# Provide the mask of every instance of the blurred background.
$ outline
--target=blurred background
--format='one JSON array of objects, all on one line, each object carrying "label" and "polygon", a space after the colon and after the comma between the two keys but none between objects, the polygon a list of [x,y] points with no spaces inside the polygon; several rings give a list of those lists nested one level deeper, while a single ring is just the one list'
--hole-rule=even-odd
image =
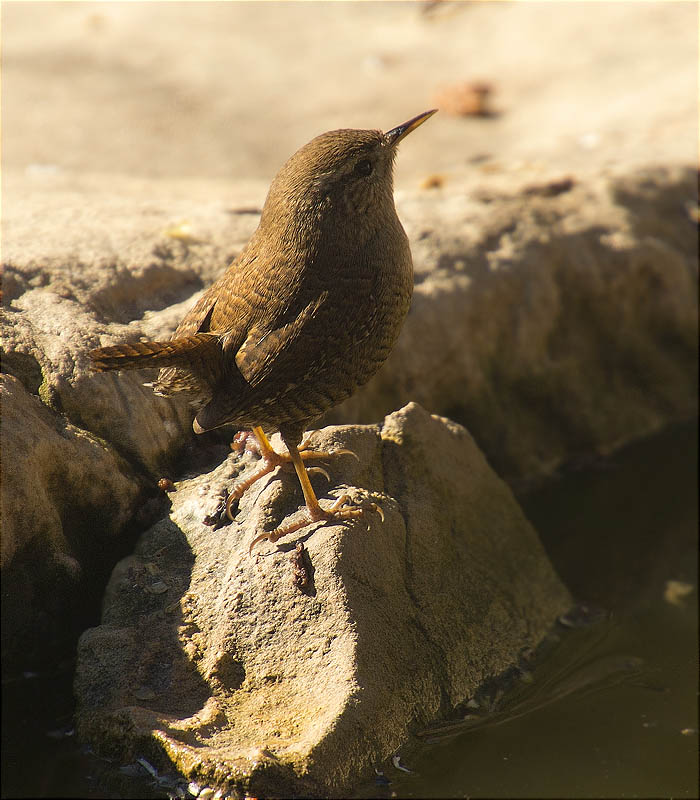
[{"label": "blurred background", "polygon": [[688,2],[511,2],[120,2],[3,3],[3,167],[8,168],[130,174],[148,178],[183,177],[269,180],[291,152],[319,133],[336,127],[390,128],[435,105],[443,111],[427,136],[415,137],[398,163],[397,186],[420,180],[428,171],[456,178],[486,158],[579,171],[607,164],[665,162],[695,163],[697,159],[697,4]]}]

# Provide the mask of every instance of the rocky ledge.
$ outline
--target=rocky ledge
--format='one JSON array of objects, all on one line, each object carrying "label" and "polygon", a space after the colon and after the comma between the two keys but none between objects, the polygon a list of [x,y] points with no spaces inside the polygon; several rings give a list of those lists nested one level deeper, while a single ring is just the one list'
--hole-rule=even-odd
[{"label": "rocky ledge", "polygon": [[[284,543],[268,557],[247,558],[247,545],[261,528],[289,510],[295,478],[284,474],[245,495],[237,525],[213,531],[201,523],[226,475],[242,465],[231,457],[213,473],[194,466],[196,455],[214,444],[195,439],[186,402],[155,397],[146,385],[153,374],[95,375],[85,355],[91,347],[132,339],[168,336],[202,289],[234,258],[254,228],[265,187],[236,189],[225,198],[214,181],[143,183],[117,176],[108,189],[90,176],[44,176],[42,186],[10,173],[4,187],[15,199],[6,213],[2,313],[2,496],[3,664],[10,669],[53,659],[73,644],[86,601],[85,587],[132,535],[147,528],[134,554],[118,565],[109,585],[102,624],[81,638],[78,683],[81,732],[109,753],[160,752],[190,776],[251,793],[338,793],[400,743],[407,732],[471,695],[482,681],[516,663],[522,650],[535,646],[569,600],[508,489],[541,478],[572,460],[592,458],[697,412],[697,173],[679,166],[574,176],[475,170],[471,186],[398,193],[397,208],[411,240],[417,274],[413,305],[396,348],[378,376],[328,418],[330,422],[372,423],[412,400],[465,426],[430,416],[413,404],[388,417],[383,426],[328,428],[315,435],[359,454],[331,465],[334,491],[343,483],[374,494],[383,507],[386,522],[319,527],[305,543],[311,563],[293,563]],[[181,478],[188,469],[192,476],[178,484],[169,518],[155,496],[159,477]]]},{"label": "rocky ledge", "polygon": [[[568,462],[590,459],[694,414],[697,409],[697,170],[679,166],[567,176],[528,170],[499,170],[474,168],[470,186],[399,193],[397,206],[412,243],[416,276],[413,304],[397,346],[378,376],[329,416],[327,422],[373,423],[411,400],[466,426],[499,475],[515,488],[549,474]],[[105,552],[121,548],[126,524],[142,529],[151,512],[143,507],[161,476],[178,477],[203,443],[191,431],[192,412],[183,400],[158,398],[145,386],[154,372],[97,375],[90,371],[86,351],[101,344],[168,336],[196,298],[237,253],[253,231],[266,186],[223,188],[213,181],[142,181],[115,176],[107,188],[95,176],[48,175],[38,181],[10,172],[3,187],[11,197],[4,219],[2,339],[3,481],[2,486],[3,664],[16,667],[49,657],[72,630],[69,622],[85,599],[85,582],[106,562]]]},{"label": "rocky ledge", "polygon": [[76,684],[79,732],[103,752],[126,760],[144,754],[161,763],[170,761],[189,779],[227,793],[260,796],[339,796],[394,752],[410,732],[445,714],[534,649],[571,600],[507,485],[493,472],[466,429],[413,403],[388,416],[381,425],[327,427],[313,436],[313,445],[325,450],[350,448],[360,460],[344,454],[330,463],[334,495],[344,492],[379,503],[385,519],[370,511],[364,521],[310,528],[298,539],[260,546],[249,558],[249,544],[261,529],[274,527],[302,501],[295,474],[280,471],[245,494],[235,523],[215,530],[202,522],[206,509],[216,504],[216,494],[242,465],[233,455],[210,474],[183,479],[172,494],[172,512],[143,535],[134,554],[117,564],[107,589],[101,626],[85,632],[80,641]]}]

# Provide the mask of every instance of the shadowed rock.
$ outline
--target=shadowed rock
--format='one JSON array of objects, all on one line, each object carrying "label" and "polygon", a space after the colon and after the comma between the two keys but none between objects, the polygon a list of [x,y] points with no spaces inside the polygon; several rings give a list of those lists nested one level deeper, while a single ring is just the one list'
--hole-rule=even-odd
[{"label": "shadowed rock", "polygon": [[12,375],[0,375],[0,399],[2,406],[2,559],[3,609],[2,639],[3,667],[51,662],[57,651],[63,653],[79,631],[76,623],[87,615],[85,585],[98,573],[105,581],[105,556],[111,552],[122,531],[144,501],[143,484],[128,465],[108,444],[51,412]]},{"label": "shadowed rock", "polygon": [[470,696],[486,680],[514,665],[523,649],[535,647],[571,601],[508,487],[496,476],[464,428],[410,404],[377,425],[327,428],[314,434],[314,443],[325,449],[351,448],[360,458],[342,457],[332,463],[333,497],[344,491],[379,502],[386,521],[317,527],[303,536],[313,568],[313,585],[303,593],[294,584],[294,541],[259,546],[259,555],[248,558],[248,545],[264,525],[268,529],[302,502],[293,473],[278,473],[262,488],[254,487],[244,496],[236,523],[215,531],[201,522],[214,490],[231,478],[234,456],[210,474],[182,481],[173,495],[171,515],[144,534],[134,555],[117,565],[106,594],[102,625],[85,633],[80,642],[76,684],[80,733],[104,752],[129,758],[138,753],[166,755],[188,778],[248,794],[340,794],[403,743],[409,731],[439,717]]}]

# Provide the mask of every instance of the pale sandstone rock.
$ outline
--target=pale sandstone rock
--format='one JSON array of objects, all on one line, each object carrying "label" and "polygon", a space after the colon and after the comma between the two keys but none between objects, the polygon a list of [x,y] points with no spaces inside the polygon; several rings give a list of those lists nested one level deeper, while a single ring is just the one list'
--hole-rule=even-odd
[{"label": "pale sandstone rock", "polygon": [[477,199],[451,192],[437,196],[426,193],[405,197],[400,208],[412,243],[417,283],[412,306],[397,346],[374,381],[328,415],[331,422],[369,421],[411,399],[466,425],[499,473],[514,484],[547,475],[563,463],[611,451],[625,443],[656,431],[673,420],[690,418],[697,408],[698,279],[697,226],[690,215],[697,206],[697,171],[659,168],[623,175],[602,175],[568,187],[565,181],[524,182],[510,176],[508,190],[500,177],[469,190]]},{"label": "pale sandstone rock", "polygon": [[[487,175],[467,191],[403,193],[397,204],[412,243],[416,273],[415,299],[397,346],[379,375],[326,418],[330,422],[371,422],[412,399],[467,425],[498,471],[514,484],[545,476],[565,462],[607,452],[676,420],[690,417],[697,406],[697,229],[690,217],[697,198],[695,171],[678,167],[625,174],[589,176],[584,182],[534,179],[532,174]],[[85,350],[100,343],[168,336],[196,298],[191,291],[209,283],[240,249],[257,221],[255,214],[228,214],[226,208],[250,209],[251,188],[240,190],[235,201],[213,203],[211,182],[180,182],[190,201],[190,242],[165,235],[183,207],[182,197],[166,212],[168,190],[162,186],[149,199],[149,216],[139,209],[140,183],[123,179],[107,194],[86,180],[81,187],[93,212],[93,239],[81,228],[68,228],[54,254],[42,261],[35,248],[37,219],[23,215],[23,205],[10,207],[6,261],[12,311],[7,333],[8,349],[31,355],[41,366],[46,400],[75,422],[103,435],[154,475],[190,437],[191,411],[184,400],[163,401],[142,387],[152,372],[114,376],[86,375]],[[26,208],[45,208],[42,218],[55,219],[52,208],[66,210],[73,196],[57,177],[53,194],[29,194]],[[94,218],[94,209],[105,203],[105,216]]]},{"label": "pale sandstone rock", "polygon": [[[12,303],[11,310],[0,318],[4,350],[3,369],[19,378],[28,390],[40,397],[44,404],[62,418],[109,441],[112,446],[131,461],[130,471],[145,471],[153,475],[168,469],[177,450],[190,430],[191,423],[187,402],[179,399],[172,403],[156,396],[143,384],[155,375],[154,371],[117,377],[113,375],[99,376],[91,372],[87,352],[91,343],[98,346],[100,326],[86,308],[75,300],[60,296],[48,287],[26,291]],[[114,325],[127,338],[136,332],[123,325]]]},{"label": "pale sandstone rock", "polygon": [[104,174],[105,185],[117,171],[159,179],[185,175],[229,180],[270,178],[292,149],[322,131],[343,127],[390,127],[434,105],[441,86],[481,79],[493,85],[493,118],[452,119],[444,109],[430,129],[401,150],[398,180],[419,182],[427,171],[464,176],[472,159],[490,155],[499,161],[541,163],[576,172],[592,165],[697,162],[697,13],[693,3],[532,3],[454,3],[278,4],[273,15],[264,3],[194,4],[7,4],[3,21],[3,166],[30,165],[36,178],[51,169]]},{"label": "pale sandstone rock", "polygon": [[293,511],[300,498],[293,473],[246,492],[236,524],[214,531],[202,524],[203,499],[231,477],[232,463],[225,463],[213,473],[179,482],[170,517],[144,533],[134,554],[116,567],[105,597],[102,625],[85,633],[80,642],[76,685],[80,733],[102,751],[128,759],[135,753],[165,754],[184,775],[205,784],[252,794],[341,794],[402,743],[409,731],[438,717],[473,694],[483,682],[515,664],[523,648],[534,648],[571,601],[508,487],[495,475],[465,428],[410,404],[375,426],[326,428],[313,438],[320,448],[351,447],[361,460],[344,455],[330,465],[335,496],[344,491],[380,502],[386,521],[371,513],[365,521],[302,532],[313,567],[313,586],[305,593],[294,586],[290,551],[295,541],[259,545],[260,557],[248,558],[248,546],[257,533]]},{"label": "pale sandstone rock", "polygon": [[[215,208],[203,198],[195,209],[190,198],[198,193],[187,184],[180,186],[179,202],[167,200],[175,187],[146,194],[141,181],[111,181],[109,190],[89,175],[76,183],[58,178],[39,189],[13,175],[8,180],[8,193],[15,198],[5,220],[3,288],[5,307],[0,314],[4,370],[16,375],[50,407],[78,425],[107,439],[137,467],[154,477],[171,468],[178,452],[191,437],[191,411],[185,398],[162,399],[143,385],[158,374],[153,370],[121,375],[97,375],[90,370],[87,352],[93,347],[143,338],[168,338],[194,301],[193,295],[224,269],[248,238],[258,217],[229,213],[223,201]],[[182,235],[183,204],[189,208],[187,236]],[[246,190],[239,190],[242,202],[246,203]]]},{"label": "pale sandstone rock", "polygon": [[[515,487],[541,477],[567,462],[605,452],[692,414],[697,406],[697,229],[690,217],[696,197],[695,172],[681,168],[661,168],[624,175],[601,175],[580,181],[537,181],[531,172],[508,174],[488,172],[468,190],[398,193],[397,204],[415,253],[416,285],[413,305],[396,348],[378,376],[329,416],[329,421],[372,422],[410,400],[466,424],[496,470]],[[147,188],[143,181],[113,178],[108,190],[95,178],[48,177],[40,188],[12,173],[6,183],[15,200],[5,211],[2,330],[2,366],[57,415],[57,420],[102,438],[127,461],[133,487],[187,469],[186,447],[202,447],[191,431],[192,412],[184,398],[158,399],[145,385],[153,371],[102,375],[90,373],[86,353],[93,346],[135,339],[168,337],[195,299],[237,253],[254,229],[265,189],[262,184],[226,190],[212,181],[160,182]],[[134,510],[131,493],[116,493],[109,511],[119,520]],[[13,625],[31,633],[37,615],[20,604]],[[24,462],[10,438],[3,442],[4,465]],[[103,470],[83,463],[80,483],[101,482]],[[63,439],[53,437],[45,458],[63,462]],[[55,485],[51,503],[73,503],[74,491]],[[14,495],[3,494],[7,517],[24,515]],[[30,519],[19,531],[24,546],[38,528]],[[86,537],[81,552],[97,558],[96,537]],[[48,541],[61,543],[65,534],[58,523],[47,532]],[[6,561],[3,575],[11,576],[12,562]]]}]

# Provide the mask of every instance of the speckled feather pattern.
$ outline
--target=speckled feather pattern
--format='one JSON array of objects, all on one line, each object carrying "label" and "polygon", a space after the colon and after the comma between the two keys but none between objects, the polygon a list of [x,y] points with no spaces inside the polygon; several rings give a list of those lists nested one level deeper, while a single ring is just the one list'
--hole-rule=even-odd
[{"label": "speckled feather pattern", "polygon": [[311,422],[372,377],[390,353],[410,304],[413,282],[410,248],[394,207],[392,173],[395,150],[380,131],[337,130],[322,135],[300,149],[280,170],[269,190],[259,226],[237,259],[200,299],[182,321],[169,343],[160,343],[168,352],[167,362],[155,343],[140,343],[153,351],[151,362],[133,363],[133,345],[124,346],[122,364],[114,347],[109,360],[93,358],[103,369],[163,366],[154,387],[161,394],[190,391],[199,407],[195,427],[205,431],[231,422],[241,429],[257,425],[298,438]]}]

